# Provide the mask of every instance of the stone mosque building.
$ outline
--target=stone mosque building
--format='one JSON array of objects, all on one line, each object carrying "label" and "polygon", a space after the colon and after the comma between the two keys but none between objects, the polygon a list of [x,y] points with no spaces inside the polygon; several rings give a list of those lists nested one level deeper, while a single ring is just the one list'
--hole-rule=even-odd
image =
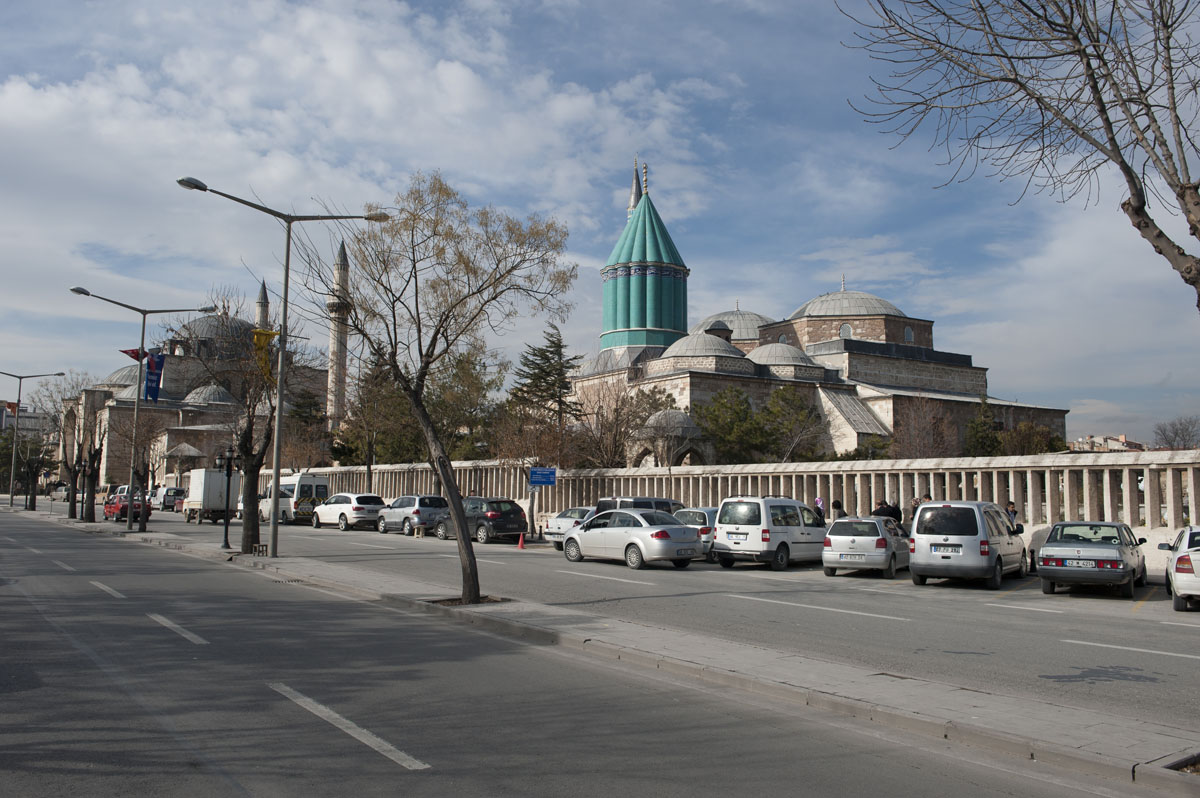
[{"label": "stone mosque building", "polygon": [[[861,291],[842,289],[805,301],[781,321],[738,307],[713,314],[688,327],[687,282],[691,274],[650,198],[646,166],[640,176],[635,165],[626,226],[601,273],[603,288],[603,324],[597,357],[583,363],[572,380],[576,398],[585,403],[613,390],[662,389],[674,397],[677,409],[653,416],[644,435],[628,445],[627,465],[703,464],[710,461],[711,451],[687,411],[731,386],[743,391],[757,410],[774,390],[795,390],[820,414],[823,424],[819,448],[830,454],[848,454],[872,437],[892,442],[892,457],[950,456],[961,453],[966,425],[979,413],[980,397],[986,395],[999,429],[1010,429],[1027,420],[1065,438],[1065,410],[1011,402],[988,396],[987,369],[973,364],[972,356],[935,349],[932,321],[911,317],[886,299]],[[931,427],[940,434],[940,441],[929,442]]]}]

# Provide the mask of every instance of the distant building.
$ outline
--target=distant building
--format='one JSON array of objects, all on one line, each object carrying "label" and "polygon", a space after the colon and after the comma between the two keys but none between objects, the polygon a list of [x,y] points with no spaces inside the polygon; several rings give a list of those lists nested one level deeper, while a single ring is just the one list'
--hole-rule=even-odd
[{"label": "distant building", "polygon": [[4,402],[0,407],[0,431],[9,429],[15,421],[19,426],[22,435],[42,432],[49,421],[45,414],[34,410],[26,404],[21,405],[18,420],[16,417],[16,402]]},{"label": "distant building", "polygon": [[1095,436],[1089,435],[1070,442],[1069,447],[1070,451],[1085,452],[1146,451],[1149,447],[1145,444],[1129,440],[1126,435],[1122,434],[1117,436]]}]

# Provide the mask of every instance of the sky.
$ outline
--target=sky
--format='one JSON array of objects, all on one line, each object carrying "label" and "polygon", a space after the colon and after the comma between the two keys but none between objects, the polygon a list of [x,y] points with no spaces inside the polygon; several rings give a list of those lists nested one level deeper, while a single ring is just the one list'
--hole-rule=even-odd
[{"label": "sky", "polygon": [[[73,285],[143,308],[200,307],[217,288],[254,300],[261,279],[276,297],[282,284],[284,235],[276,220],[211,194],[182,190],[174,181],[187,174],[225,192],[298,214],[388,204],[416,172],[437,170],[473,204],[554,217],[570,229],[567,258],[580,266],[563,335],[572,353],[592,355],[601,329],[600,271],[623,228],[635,154],[648,162],[650,193],[689,269],[689,323],[736,306],[781,320],[814,296],[846,287],[879,295],[914,317],[933,320],[935,349],[971,355],[985,369],[993,397],[1067,409],[1067,437],[1111,434],[1150,442],[1154,423],[1200,412],[1200,320],[1193,291],[1138,237],[1119,210],[1120,187],[1108,182],[1090,202],[1064,203],[982,175],[956,183],[922,134],[902,143],[864,120],[849,104],[867,94],[876,63],[850,47],[854,26],[832,3],[785,0],[546,0],[411,2],[375,0],[193,2],[16,0],[0,5],[0,243],[6,252],[0,301],[1,370],[22,374],[76,369],[101,377],[129,362],[118,350],[137,347],[140,315],[67,291]],[[528,344],[541,344],[547,319],[523,318],[494,346],[515,359]],[[302,332],[320,347],[328,332],[309,325]],[[15,400],[16,381],[0,382],[0,396]],[[1160,223],[1177,233],[1180,223],[1160,212]],[[147,338],[162,335],[152,315]]]}]

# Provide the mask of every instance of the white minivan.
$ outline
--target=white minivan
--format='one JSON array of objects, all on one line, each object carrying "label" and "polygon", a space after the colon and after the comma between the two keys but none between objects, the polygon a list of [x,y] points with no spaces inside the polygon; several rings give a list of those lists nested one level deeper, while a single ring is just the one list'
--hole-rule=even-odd
[{"label": "white minivan", "polygon": [[721,503],[717,514],[715,538],[712,549],[721,567],[730,568],[739,559],[770,563],[772,570],[785,570],[791,562],[821,561],[825,528],[824,521],[810,508],[802,502],[784,497],[759,497],[743,496],[726,498]]}]

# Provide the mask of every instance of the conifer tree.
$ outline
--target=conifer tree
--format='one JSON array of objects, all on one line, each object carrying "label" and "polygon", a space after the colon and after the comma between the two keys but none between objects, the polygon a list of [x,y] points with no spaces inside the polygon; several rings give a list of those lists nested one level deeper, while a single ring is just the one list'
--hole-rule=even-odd
[{"label": "conifer tree", "polygon": [[540,346],[527,345],[514,372],[515,384],[511,392],[512,399],[526,410],[536,414],[547,413],[554,420],[558,441],[558,463],[562,462],[562,446],[567,424],[579,418],[583,408],[571,398],[572,386],[569,376],[581,359],[581,355],[568,356],[559,328],[551,322],[545,334],[545,343]]}]

